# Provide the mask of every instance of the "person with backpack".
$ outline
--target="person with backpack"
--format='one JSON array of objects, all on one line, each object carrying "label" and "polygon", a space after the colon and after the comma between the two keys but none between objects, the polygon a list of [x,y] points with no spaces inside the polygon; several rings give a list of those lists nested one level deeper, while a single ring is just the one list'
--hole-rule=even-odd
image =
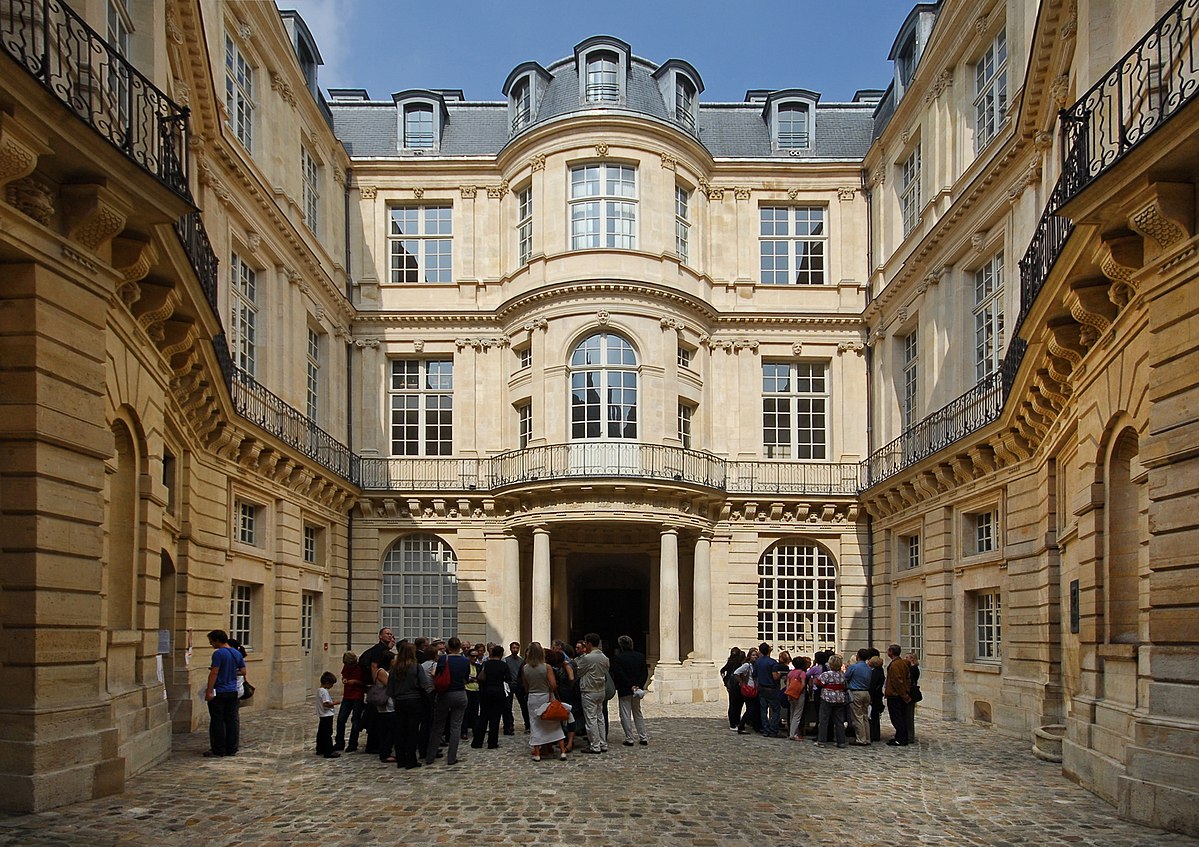
[{"label": "person with backpack", "polygon": [[467,706],[466,684],[471,671],[470,662],[462,653],[462,641],[456,637],[451,637],[447,643],[446,655],[437,660],[434,677],[435,698],[432,729],[426,751],[425,764],[432,765],[436,757],[437,742],[448,729],[448,748],[446,754],[446,766],[452,766],[458,764],[458,750],[461,737],[461,730]]},{"label": "person with backpack", "polygon": [[787,683],[785,694],[790,704],[790,717],[788,727],[788,737],[796,741],[802,741],[804,737],[803,732],[803,716],[807,698],[806,675],[810,662],[806,657],[796,656],[792,661],[792,668],[787,675]]}]

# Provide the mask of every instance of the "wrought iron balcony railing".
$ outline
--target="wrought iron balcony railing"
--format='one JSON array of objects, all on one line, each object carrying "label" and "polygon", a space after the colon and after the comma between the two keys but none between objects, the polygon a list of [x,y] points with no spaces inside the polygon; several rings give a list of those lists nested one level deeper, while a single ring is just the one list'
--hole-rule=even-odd
[{"label": "wrought iron balcony railing", "polygon": [[1196,26],[1199,15],[1199,0],[1180,0],[1158,21],[1156,25],[1062,116],[1063,126],[1062,167],[1066,185],[1064,199],[1072,198],[1186,105],[1199,89],[1199,65],[1196,54]]},{"label": "wrought iron balcony railing", "polygon": [[875,485],[993,422],[1001,415],[1028,345],[1018,333],[1073,231],[1073,223],[1058,211],[1199,94],[1199,66],[1195,40],[1199,32],[1199,0],[1179,0],[1129,52],[1069,109],[1061,112],[1062,168],[1025,255],[1020,262],[1021,305],[1000,370],[863,460],[863,489]]},{"label": "wrought iron balcony railing", "polygon": [[144,170],[185,200],[191,200],[187,171],[188,110],[175,104],[62,0],[0,0],[0,47],[67,108]]},{"label": "wrought iron balcony railing", "polygon": [[191,212],[176,222],[175,229],[187,255],[191,266],[199,281],[207,302],[219,320],[218,293],[218,273],[219,261],[213,250],[203,222],[202,214],[198,210]]}]

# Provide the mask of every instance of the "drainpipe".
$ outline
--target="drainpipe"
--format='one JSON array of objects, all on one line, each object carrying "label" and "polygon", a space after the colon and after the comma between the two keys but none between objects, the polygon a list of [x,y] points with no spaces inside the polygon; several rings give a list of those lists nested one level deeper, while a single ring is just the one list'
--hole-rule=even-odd
[{"label": "drainpipe", "polygon": [[[866,519],[866,536],[864,556],[864,565],[866,584],[867,624],[867,644],[873,646],[874,641],[874,616],[873,555],[874,551],[872,518],[867,512]],[[864,488],[869,486],[869,459],[873,445],[873,373],[872,348],[867,345],[864,351],[864,357],[866,369],[866,418],[867,452],[864,468],[865,473],[859,483]],[[861,185],[866,202],[867,212],[867,280],[867,306],[872,300],[873,236],[872,196],[866,170],[862,169],[860,173]]]},{"label": "drainpipe", "polygon": [[[353,444],[353,372],[352,359],[354,346],[351,339],[347,338],[345,347],[346,351],[346,427],[345,434],[347,449],[350,455],[350,474],[353,482],[358,483],[360,474],[356,465]],[[354,505],[347,510],[347,531],[346,548],[347,552],[346,649],[351,649],[352,641],[353,599],[353,547]],[[347,167],[345,181],[343,211],[344,222],[343,227],[345,242],[344,253],[346,273],[345,296],[352,307],[352,256],[350,231],[350,216],[351,210],[350,187],[352,183],[352,171]]]}]

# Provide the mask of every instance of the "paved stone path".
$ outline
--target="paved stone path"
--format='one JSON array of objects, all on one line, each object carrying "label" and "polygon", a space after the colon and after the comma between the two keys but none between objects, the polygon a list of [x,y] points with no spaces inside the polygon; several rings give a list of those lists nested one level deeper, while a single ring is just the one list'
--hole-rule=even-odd
[{"label": "paved stone path", "polygon": [[205,759],[206,731],[178,737],[170,761],[130,781],[124,794],[29,816],[0,816],[0,845],[18,847],[224,847],[228,845],[292,845],[296,847],[373,847],[385,845],[569,845],[573,847],[754,847],[801,844],[884,845],[1095,845],[1099,847],[1199,845],[1199,840],[1147,829],[1119,820],[1111,807],[1062,777],[1056,766],[1036,761],[1025,742],[972,726],[920,720],[918,746],[818,749],[813,744],[738,735],[727,730],[719,703],[681,706],[647,706],[651,746],[624,748],[618,723],[606,756],[573,753],[569,761],[531,762],[524,735],[502,738],[499,751],[462,749],[458,766],[435,765],[408,772],[359,753],[328,761],[310,753],[316,721],[311,706],[247,713],[243,718],[243,748],[235,759]]}]

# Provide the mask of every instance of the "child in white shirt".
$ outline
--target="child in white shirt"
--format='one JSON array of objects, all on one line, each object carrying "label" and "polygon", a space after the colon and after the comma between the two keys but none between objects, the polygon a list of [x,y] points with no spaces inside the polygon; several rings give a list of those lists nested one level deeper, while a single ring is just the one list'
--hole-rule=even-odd
[{"label": "child in white shirt", "polygon": [[316,752],[326,758],[339,758],[340,754],[334,750],[332,733],[333,729],[334,707],[338,704],[333,700],[330,690],[337,682],[336,676],[329,672],[324,672],[320,679],[320,685],[317,690],[316,708],[319,720],[316,742]]}]

